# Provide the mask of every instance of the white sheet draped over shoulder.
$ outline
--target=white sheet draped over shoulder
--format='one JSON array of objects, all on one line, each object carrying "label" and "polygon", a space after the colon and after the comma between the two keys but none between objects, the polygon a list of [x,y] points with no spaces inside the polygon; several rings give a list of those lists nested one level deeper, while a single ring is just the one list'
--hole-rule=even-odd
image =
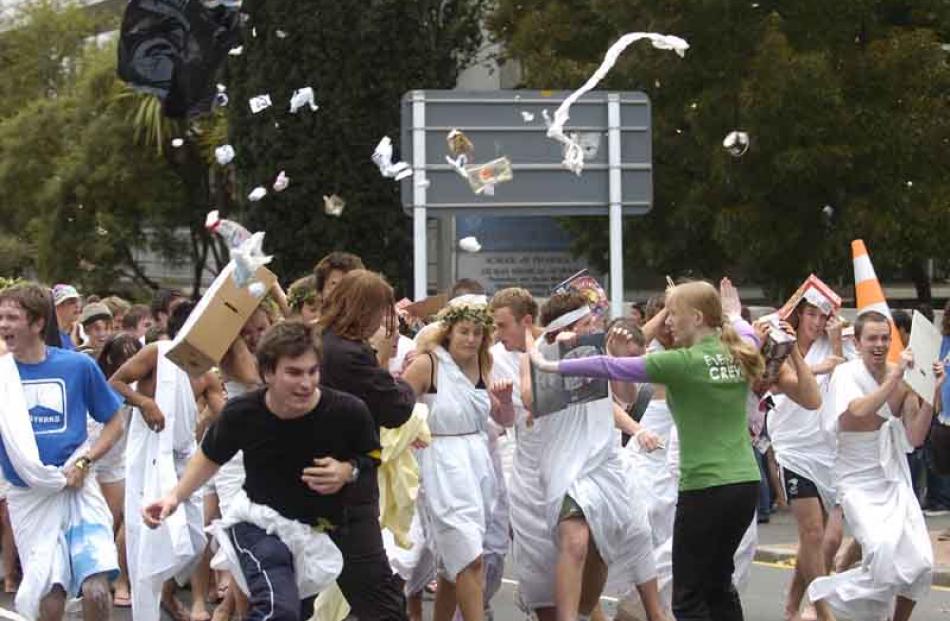
[{"label": "white sheet draped over shoulder", "polygon": [[[112,516],[93,476],[86,478],[84,486],[78,490],[65,490],[66,480],[62,469],[41,462],[17,368],[12,354],[0,355],[0,437],[13,468],[28,487],[10,486],[7,497],[14,537],[23,567],[23,577],[15,599],[15,606],[22,615],[32,619],[38,617],[40,601],[58,583],[70,595],[76,595],[83,581],[93,573],[118,571],[118,562],[112,536]],[[66,462],[68,466],[88,449],[84,444]]]},{"label": "white sheet draped over shoulder", "polygon": [[523,353],[507,351],[502,343],[497,343],[491,350],[493,361],[493,378],[511,380],[513,384],[513,399],[516,411],[514,452],[509,483],[509,508],[512,533],[512,559],[517,580],[520,603],[526,610],[555,606],[553,567],[557,560],[557,547],[548,527],[544,495],[540,482],[540,460],[545,448],[539,424],[528,424],[528,416],[521,399],[521,382],[520,367]]},{"label": "white sheet draped over shoulder", "polygon": [[[645,503],[637,498],[629,461],[621,456],[622,449],[615,431],[611,398],[571,405],[565,409],[536,419],[535,426],[539,429],[543,450],[540,461],[540,480],[544,495],[545,514],[549,537],[556,542],[559,517],[564,498],[569,495],[582,510],[598,551],[608,567],[608,589],[614,584],[641,584],[656,577],[652,542],[647,523]],[[553,345],[541,344],[540,349],[549,359],[554,358]]]},{"label": "white sheet draped over shoulder", "polygon": [[[886,403],[877,414],[887,421],[879,430],[871,432],[838,432],[838,453],[835,468],[838,486],[838,500],[864,554],[860,566],[839,574],[817,579],[808,588],[810,599],[825,601],[842,617],[873,621],[889,619],[895,597],[900,596],[917,601],[930,589],[934,562],[933,551],[925,522],[910,482],[910,474],[906,455],[911,449],[902,420],[894,417]],[[860,359],[837,366],[831,383],[829,405],[837,418],[852,400],[867,395],[880,386]]]},{"label": "white sheet draped over shoulder", "polygon": [[458,573],[484,553],[486,532],[494,507],[497,485],[496,474],[488,448],[487,423],[491,406],[487,390],[476,388],[444,349],[440,347],[433,352],[437,360],[436,382],[437,393],[422,397],[429,408],[429,427],[432,434],[432,444],[420,452],[420,468],[429,532],[440,571],[447,579],[454,582]]},{"label": "white sheet draped over shoulder", "polygon": [[171,342],[159,342],[156,375],[155,402],[166,418],[163,431],[157,433],[148,427],[138,409],[133,410],[129,425],[126,459],[126,491],[125,502],[127,555],[132,592],[133,615],[137,621],[157,621],[160,617],[160,597],[163,583],[170,578],[185,579],[203,551],[207,541],[203,531],[203,509],[201,495],[196,493],[180,505],[177,511],[167,518],[154,530],[147,528],[140,517],[143,500],[149,502],[163,497],[177,484],[187,462],[195,452],[195,422],[197,411],[194,393],[189,376],[165,357]]},{"label": "white sheet draped over shoulder", "polygon": [[[811,480],[817,487],[824,507],[829,510],[835,505],[836,493],[833,471],[835,456],[835,439],[833,433],[829,433],[822,419],[821,410],[808,410],[782,394],[774,398],[775,406],[768,416],[768,431],[778,465]],[[827,336],[814,341],[804,358],[807,365],[815,366],[833,354],[833,349]],[[823,401],[827,398],[830,379],[830,374],[816,376]]]}]

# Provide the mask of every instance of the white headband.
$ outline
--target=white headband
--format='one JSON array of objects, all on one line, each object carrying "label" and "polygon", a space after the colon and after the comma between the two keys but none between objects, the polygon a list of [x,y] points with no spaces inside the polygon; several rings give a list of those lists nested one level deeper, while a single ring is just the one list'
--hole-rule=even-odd
[{"label": "white headband", "polygon": [[559,317],[551,322],[543,331],[542,335],[561,330],[568,327],[573,324],[590,315],[593,312],[589,306],[584,305]]}]

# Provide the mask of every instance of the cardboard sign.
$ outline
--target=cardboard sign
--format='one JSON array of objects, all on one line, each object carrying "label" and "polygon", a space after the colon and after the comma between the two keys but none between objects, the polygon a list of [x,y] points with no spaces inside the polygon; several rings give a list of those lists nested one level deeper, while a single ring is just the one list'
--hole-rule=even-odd
[{"label": "cardboard sign", "polygon": [[811,274],[798,289],[779,310],[778,314],[783,320],[787,320],[801,302],[803,300],[819,308],[825,315],[831,315],[835,313],[841,308],[842,300],[833,290],[815,275]]},{"label": "cardboard sign", "polygon": [[[238,287],[232,277],[236,265],[232,261],[220,273],[204,294],[175,338],[172,347],[167,354],[167,358],[192,376],[200,375],[219,364],[224,355],[237,337],[246,322],[260,304],[261,299],[251,294],[248,289]],[[262,283],[268,291],[277,280],[275,275],[262,266],[255,274],[256,280]]]},{"label": "cardboard sign", "polygon": [[444,294],[437,294],[439,295],[430,296],[419,301],[403,305],[401,310],[408,315],[422,320],[426,320],[430,317],[436,315],[448,302],[448,296]]},{"label": "cardboard sign", "polygon": [[914,356],[914,366],[905,370],[903,378],[910,388],[928,404],[933,405],[936,383],[936,379],[933,369],[934,363],[938,360],[942,337],[939,330],[924,316],[916,310],[913,317],[909,346]]},{"label": "cardboard sign", "polygon": [[[534,405],[534,414],[538,417],[553,413],[564,409],[571,405],[577,405],[608,398],[609,394],[608,380],[600,378],[564,377],[557,373],[548,373],[540,371],[533,363],[531,369],[532,394]],[[599,355],[605,355],[605,333],[595,333],[579,337],[576,343],[557,342],[552,344],[546,343],[538,343],[539,348],[549,359],[555,356],[560,360]]]}]

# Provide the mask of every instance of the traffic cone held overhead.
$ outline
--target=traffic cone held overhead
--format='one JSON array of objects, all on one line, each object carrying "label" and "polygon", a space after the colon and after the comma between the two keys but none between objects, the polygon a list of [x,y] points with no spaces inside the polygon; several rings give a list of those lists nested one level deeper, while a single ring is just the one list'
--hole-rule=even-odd
[{"label": "traffic cone held overhead", "polygon": [[894,362],[898,360],[902,347],[900,336],[895,326],[882,288],[878,280],[863,240],[852,240],[852,245],[857,313],[859,316],[867,312],[876,311],[886,316],[891,322],[891,342],[887,360]]}]

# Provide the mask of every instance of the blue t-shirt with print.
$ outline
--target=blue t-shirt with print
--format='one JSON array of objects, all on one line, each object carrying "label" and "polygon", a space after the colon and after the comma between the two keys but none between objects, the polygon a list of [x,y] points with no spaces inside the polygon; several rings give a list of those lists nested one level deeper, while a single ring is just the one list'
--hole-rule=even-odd
[{"label": "blue t-shirt with print", "polygon": [[[48,346],[46,360],[35,364],[16,362],[41,460],[46,465],[62,466],[70,456],[87,438],[87,414],[100,423],[107,423],[123,403],[118,395],[109,385],[95,361],[87,355]],[[27,487],[14,469],[2,443],[0,443],[0,466],[9,483],[22,487]]]}]

